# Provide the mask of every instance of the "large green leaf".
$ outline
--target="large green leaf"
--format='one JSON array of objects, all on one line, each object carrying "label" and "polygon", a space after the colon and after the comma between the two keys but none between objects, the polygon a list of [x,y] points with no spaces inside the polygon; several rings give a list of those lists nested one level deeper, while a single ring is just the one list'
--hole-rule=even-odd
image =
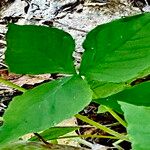
[{"label": "large green leaf", "polygon": [[26,92],[22,95],[14,98],[12,102],[10,104],[4,115],[4,124],[0,129],[0,145],[4,144],[10,141],[14,140],[23,135],[29,133],[34,132],[38,132],[46,129],[55,125],[63,120],[71,117],[80,111],[87,105],[89,104],[92,98],[92,93],[88,84],[81,77],[77,76],[72,76],[74,77],[68,77],[58,80],[47,83],[44,84],[37,87],[32,90]]},{"label": "large green leaf", "polygon": [[119,102],[123,111],[124,111],[125,118],[127,122],[128,126],[127,127],[127,131],[130,139],[132,143],[132,149],[135,150],[149,150],[150,148],[150,115],[150,107],[138,106],[137,106],[130,104],[122,102]]},{"label": "large green leaf", "polygon": [[114,109],[115,110],[119,112],[122,112],[120,108],[120,104],[119,106],[118,101],[121,101],[129,103],[140,106],[150,106],[150,82],[145,82],[143,83],[142,83],[127,89],[123,91],[113,95],[104,99],[100,99],[94,100],[96,102],[107,106]]},{"label": "large green leaf", "polygon": [[89,84],[93,92],[93,99],[105,98],[112,95],[117,93],[123,90],[129,86],[130,85],[128,85],[124,83],[119,83],[105,82],[101,82],[93,80],[94,81],[90,81]]},{"label": "large green leaf", "polygon": [[[64,135],[75,130],[79,129],[79,127],[52,127],[46,130],[41,133],[39,133],[41,137],[45,139],[46,140],[52,140],[60,138],[59,137]],[[35,136],[31,138],[30,137],[30,141],[37,141],[40,139],[36,136]]]},{"label": "large green leaf", "polygon": [[106,107],[110,108],[119,113],[122,114],[123,112],[120,106],[116,100],[112,100],[111,98],[111,100],[106,98],[103,98],[99,99],[95,99],[92,101],[101,105],[108,106]]},{"label": "large green leaf", "polygon": [[42,26],[27,25],[21,26],[13,24],[10,24],[8,30],[6,37],[7,43],[7,49],[5,54],[6,60],[5,58],[6,63],[9,67],[9,70],[16,73],[21,74],[33,74],[54,73],[68,73],[70,74],[75,73],[73,62],[72,54],[74,50],[75,45],[74,41],[71,36],[67,33],[61,30],[55,28],[51,28]]},{"label": "large green leaf", "polygon": [[150,13],[145,13],[137,16],[129,17],[114,21],[113,22],[101,25],[92,30],[87,36],[83,44],[84,50],[85,48],[85,53],[83,54],[83,58],[81,63],[80,74],[86,77],[90,80],[95,80],[107,82],[124,82],[150,73],[150,17]]}]

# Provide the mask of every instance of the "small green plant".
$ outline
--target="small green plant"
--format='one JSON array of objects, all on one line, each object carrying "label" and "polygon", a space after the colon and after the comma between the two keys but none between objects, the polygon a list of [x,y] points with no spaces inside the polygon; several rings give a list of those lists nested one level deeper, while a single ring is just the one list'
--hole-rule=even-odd
[{"label": "small green plant", "polygon": [[[54,126],[60,122],[75,115],[78,118],[94,126],[103,130],[111,135],[109,137],[114,139],[130,141],[134,150],[149,150],[150,128],[149,119],[150,121],[150,103],[149,99],[150,95],[150,82],[146,82],[133,86],[132,83],[138,79],[150,75],[150,13],[143,14],[116,20],[112,22],[98,26],[96,28],[89,32],[83,44],[85,50],[79,70],[74,67],[72,55],[75,48],[75,43],[72,37],[67,33],[59,29],[40,26],[26,25],[22,26],[11,24],[10,23],[6,37],[7,41],[7,49],[5,55],[5,59],[10,71],[19,74],[32,74],[55,73],[59,73],[66,74],[66,77],[45,83],[30,90],[26,90],[0,78],[0,82],[24,92],[21,96],[15,97],[10,104],[3,117],[4,123],[0,130],[0,146],[2,146],[16,140],[20,137],[28,133],[39,132]],[[127,135],[120,134],[77,113],[80,111],[92,101],[94,101],[104,106],[106,110],[110,112],[121,124],[127,128]],[[115,112],[124,114],[126,121],[122,120]]]}]

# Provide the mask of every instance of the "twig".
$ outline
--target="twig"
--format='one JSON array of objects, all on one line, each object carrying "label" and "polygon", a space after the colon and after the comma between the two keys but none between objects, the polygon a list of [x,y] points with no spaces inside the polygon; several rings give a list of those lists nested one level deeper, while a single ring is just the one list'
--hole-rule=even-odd
[{"label": "twig", "polygon": [[71,29],[76,30],[80,32],[88,33],[88,31],[80,29],[75,28],[67,25],[58,21],[52,20],[54,23],[57,23],[64,26],[68,27],[68,29]]},{"label": "twig", "polygon": [[45,144],[51,147],[52,145],[52,144],[46,141],[40,134],[36,133],[33,134],[38,137],[38,139],[44,143]]},{"label": "twig", "polygon": [[56,17],[60,12],[67,11],[71,11],[82,2],[80,0],[76,0],[76,2],[74,2],[68,3],[62,6],[57,10],[56,11],[54,14]]},{"label": "twig", "polygon": [[[55,23],[62,25],[66,27],[68,27],[68,29],[76,30],[77,31],[85,33],[88,33],[88,31],[80,29],[73,27],[70,26],[66,24],[62,23],[58,21],[55,20],[59,18],[54,18],[50,20],[46,20],[48,21],[46,22]],[[37,20],[42,20],[44,18],[31,18]]]}]

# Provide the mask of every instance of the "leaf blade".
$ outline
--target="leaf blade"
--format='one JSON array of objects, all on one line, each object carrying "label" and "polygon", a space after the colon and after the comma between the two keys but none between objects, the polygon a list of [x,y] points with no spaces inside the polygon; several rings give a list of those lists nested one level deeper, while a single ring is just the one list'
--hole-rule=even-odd
[{"label": "leaf blade", "polygon": [[72,54],[74,50],[75,45],[74,41],[71,36],[67,33],[61,30],[54,28],[50,28],[42,26],[26,25],[22,26],[13,24],[10,24],[8,30],[6,37],[7,43],[7,49],[5,53],[5,61],[8,66],[10,71],[15,73],[22,74],[34,74],[55,73],[63,73],[74,74],[75,72],[75,67],[74,69]]},{"label": "leaf blade", "polygon": [[150,33],[148,29],[150,28],[150,13],[146,13],[144,14],[126,18],[118,20],[99,26],[94,29],[87,35],[86,39],[83,44],[85,51],[82,60],[80,70],[80,74],[85,76],[90,80],[96,80],[106,82],[126,82],[134,79],[138,77],[144,76],[150,73]]},{"label": "leaf blade", "polygon": [[74,77],[68,77],[58,80],[47,83],[44,84],[37,87],[32,90],[26,92],[21,96],[16,97],[10,104],[4,115],[4,124],[0,129],[0,141],[1,145],[13,140],[14,140],[20,136],[21,136],[28,133],[37,132],[44,130],[55,125],[63,120],[71,117],[80,111],[91,101],[92,97],[92,93],[89,87],[89,86],[81,77],[77,76],[72,76]]},{"label": "leaf blade", "polygon": [[101,82],[94,80],[93,80],[88,82],[93,92],[93,99],[106,98],[109,96],[110,96],[119,92],[122,91],[128,87],[130,86],[124,83],[120,83],[106,82]]},{"label": "leaf blade", "polygon": [[150,107],[150,100],[149,102],[150,93],[149,88],[150,90],[150,82],[146,82],[139,84],[135,86],[128,88],[127,89],[123,91],[108,97],[107,98],[94,100],[95,101],[98,103],[105,105],[119,112],[120,113],[122,113],[122,111],[119,104],[118,105],[118,101],[124,102],[132,104],[139,106],[145,106]]},{"label": "leaf blade", "polygon": [[150,107],[138,106],[137,106],[123,102],[119,102],[123,111],[124,111],[125,118],[128,124],[127,129],[128,134],[130,139],[132,143],[132,146],[133,150],[149,150],[149,146],[150,132],[150,126],[149,122],[150,118]]}]

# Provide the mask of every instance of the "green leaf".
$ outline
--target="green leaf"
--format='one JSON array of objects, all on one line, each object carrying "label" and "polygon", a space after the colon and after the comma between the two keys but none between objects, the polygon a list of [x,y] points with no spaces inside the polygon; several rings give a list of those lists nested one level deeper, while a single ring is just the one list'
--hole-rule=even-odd
[{"label": "green leaf", "polygon": [[122,102],[119,102],[123,111],[124,111],[125,118],[128,124],[127,129],[128,134],[130,139],[132,143],[132,149],[135,150],[149,150],[150,148],[149,144],[150,142],[150,107],[138,106],[137,106],[130,104]]},{"label": "green leaf", "polygon": [[110,23],[104,24],[97,27],[90,32],[88,34],[83,44],[84,50],[85,48],[85,53],[83,54],[83,58],[81,63],[80,74],[84,76],[90,80],[96,80],[106,82],[118,82],[116,83],[124,82],[142,76],[146,75],[150,73],[150,17],[150,13],[145,13],[137,16],[129,17],[114,21]]},{"label": "green leaf", "polygon": [[33,74],[54,73],[63,73],[74,74],[75,70],[73,62],[72,54],[74,50],[75,46],[74,40],[72,38],[69,34],[61,30],[54,28],[47,27],[41,26],[27,25],[21,26],[13,24],[10,24],[8,30],[6,37],[7,43],[7,49],[5,55],[5,59],[6,63],[9,67],[9,71],[20,74]]},{"label": "green leaf", "polygon": [[93,99],[104,98],[105,98],[112,95],[117,93],[123,90],[128,87],[128,85],[124,83],[115,83],[109,82],[111,83],[107,82],[102,82],[91,80],[93,81],[90,81],[88,82],[93,92]]},{"label": "green leaf", "polygon": [[105,98],[100,98],[102,99],[95,99],[92,101],[101,105],[103,105],[114,110],[115,111],[121,114],[123,113],[123,112],[120,106],[116,100],[109,99]]},{"label": "green leaf", "polygon": [[127,89],[123,91],[113,95],[104,99],[98,99],[93,101],[97,101],[95,102],[105,105],[119,112],[122,112],[120,108],[120,104],[119,106],[118,101],[121,101],[129,103],[140,106],[142,105],[143,106],[150,106],[150,82],[146,82],[142,83]]},{"label": "green leaf", "polygon": [[33,89],[26,92],[22,95],[14,98],[12,102],[10,104],[4,115],[4,124],[0,129],[0,145],[4,144],[8,142],[13,141],[19,137],[25,134],[34,132],[38,132],[46,129],[53,126],[62,121],[65,119],[69,118],[76,114],[80,111],[87,105],[89,104],[92,98],[92,92],[87,82],[80,77],[75,75],[76,76],[63,78],[58,80],[43,84]]},{"label": "green leaf", "polygon": [[[64,135],[75,130],[79,129],[79,127],[52,127],[46,130],[41,133],[40,132],[40,136],[46,140],[52,140],[60,138],[59,137]],[[30,139],[28,140],[32,141],[36,141],[39,140],[38,137],[35,136]]]}]

